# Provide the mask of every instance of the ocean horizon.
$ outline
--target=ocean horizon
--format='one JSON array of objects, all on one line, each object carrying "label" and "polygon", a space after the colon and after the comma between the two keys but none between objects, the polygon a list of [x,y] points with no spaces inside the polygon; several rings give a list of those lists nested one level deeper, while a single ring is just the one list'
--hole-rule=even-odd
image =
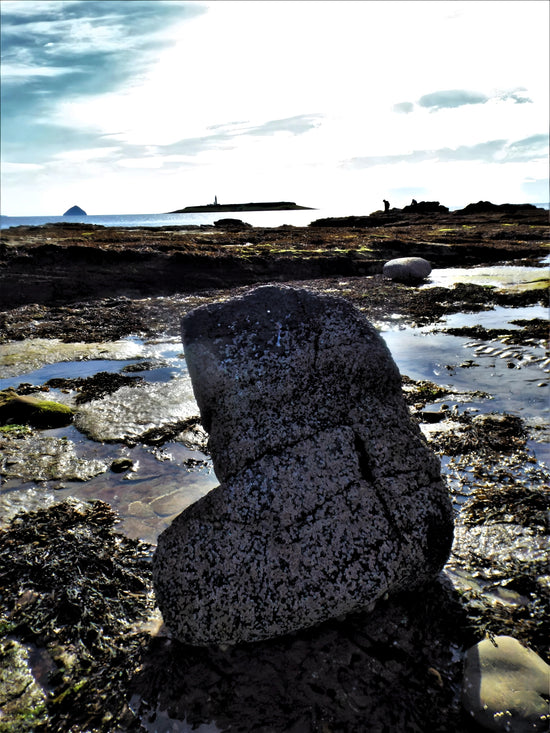
[{"label": "ocean horizon", "polygon": [[[200,213],[177,213],[88,215],[72,216],[57,215],[49,216],[14,216],[0,215],[0,229],[22,226],[38,226],[60,222],[99,225],[107,227],[124,227],[128,228],[211,225],[216,221],[223,218],[237,218],[256,227],[276,227],[286,225],[291,225],[299,227],[308,226],[311,222],[321,218],[353,216],[366,216],[374,212],[370,210],[359,210],[337,207],[330,208],[298,210],[214,212]],[[535,206],[545,209],[550,209],[550,203],[536,203]],[[451,212],[465,207],[464,206],[448,207]]]}]

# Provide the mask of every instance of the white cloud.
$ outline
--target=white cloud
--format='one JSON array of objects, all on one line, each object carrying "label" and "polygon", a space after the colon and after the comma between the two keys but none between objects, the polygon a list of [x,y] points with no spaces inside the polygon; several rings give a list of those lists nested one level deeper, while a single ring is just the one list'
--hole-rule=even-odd
[{"label": "white cloud", "polygon": [[2,80],[4,84],[12,79],[24,80],[33,77],[54,77],[70,73],[69,69],[62,67],[45,67],[22,64],[2,64]]},{"label": "white cloud", "polygon": [[58,154],[53,157],[57,160],[74,163],[82,163],[104,158],[111,156],[119,150],[120,150],[120,147],[102,147],[83,149],[69,150]]},{"label": "white cloud", "polygon": [[118,161],[117,164],[121,167],[135,169],[157,169],[162,168],[166,161],[161,157],[143,157],[139,158],[126,158]]},{"label": "white cloud", "polygon": [[18,173],[23,173],[40,170],[44,168],[44,166],[37,164],[10,162],[6,162],[8,161],[2,163],[1,169],[3,174]]},{"label": "white cloud", "polygon": [[[40,109],[35,121],[75,129],[87,136],[52,159],[49,178],[33,181],[32,186],[50,186],[57,196],[80,181],[83,208],[110,213],[135,210],[162,211],[211,200],[215,192],[223,200],[285,198],[316,207],[340,200],[343,205],[368,207],[367,199],[377,206],[390,190],[418,186],[449,205],[467,204],[482,185],[487,187],[481,198],[523,199],[522,181],[544,177],[535,148],[507,148],[512,142],[528,140],[547,128],[548,113],[548,6],[536,0],[510,0],[497,6],[493,2],[370,0],[217,1],[202,5],[208,10],[174,23],[161,31],[174,44],[148,56],[148,63],[106,92],[101,86],[85,93],[75,84],[50,108]],[[57,35],[57,51],[72,56],[72,71],[91,46],[108,54],[115,45],[131,43],[132,34],[96,15],[72,33]],[[477,151],[490,141],[503,141],[500,151],[512,161],[482,165],[474,156],[466,163],[448,157],[445,164],[418,155],[415,162],[377,166],[375,171],[341,166],[345,160],[411,155],[416,151]],[[31,187],[25,194],[20,190],[5,191],[11,206],[32,205]],[[13,68],[21,75],[32,59],[16,55]],[[82,163],[67,182],[60,163]],[[61,73],[59,65],[33,67],[45,76]],[[5,3],[24,15],[27,3]]]}]

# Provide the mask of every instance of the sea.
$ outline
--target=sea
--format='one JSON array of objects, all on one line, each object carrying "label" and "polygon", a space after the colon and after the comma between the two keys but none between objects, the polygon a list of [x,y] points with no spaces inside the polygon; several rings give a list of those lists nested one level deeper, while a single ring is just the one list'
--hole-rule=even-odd
[{"label": "sea", "polygon": [[[211,225],[220,218],[237,218],[256,227],[276,227],[286,225],[291,225],[299,227],[308,226],[311,222],[321,218],[351,216],[365,216],[372,213],[373,209],[366,206],[364,210],[351,209],[344,207],[300,210],[232,212],[187,213],[127,214],[72,216],[0,216],[0,229],[21,226],[39,226],[58,222],[91,224],[109,227],[124,227],[128,228]],[[537,207],[549,209],[550,203],[536,203]],[[464,207],[450,207],[450,212]]]},{"label": "sea", "polygon": [[307,226],[314,220],[330,216],[367,215],[373,211],[351,212],[347,210],[310,209],[302,210],[192,213],[179,214],[171,213],[149,214],[101,215],[73,216],[29,216],[21,217],[0,216],[0,229],[21,226],[37,226],[59,222],[68,222],[98,225],[109,227],[124,227],[129,228],[183,226],[195,225],[211,225],[216,221],[223,218],[234,218],[239,219],[256,227],[276,227],[284,225],[293,225],[298,227]]}]

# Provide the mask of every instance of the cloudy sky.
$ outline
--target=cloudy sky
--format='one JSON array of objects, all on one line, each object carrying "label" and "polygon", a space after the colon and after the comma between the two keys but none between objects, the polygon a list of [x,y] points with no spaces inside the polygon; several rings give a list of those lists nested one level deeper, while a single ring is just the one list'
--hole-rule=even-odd
[{"label": "cloudy sky", "polygon": [[178,0],[1,0],[2,45],[1,198],[3,215],[58,215],[75,203],[91,214],[161,213],[192,204],[247,201],[288,200],[307,206],[357,214],[380,208],[383,197],[398,207],[416,200],[438,200],[452,208],[483,199],[495,202],[548,202],[549,4],[544,0],[457,1],[375,0],[216,0],[209,2]]}]

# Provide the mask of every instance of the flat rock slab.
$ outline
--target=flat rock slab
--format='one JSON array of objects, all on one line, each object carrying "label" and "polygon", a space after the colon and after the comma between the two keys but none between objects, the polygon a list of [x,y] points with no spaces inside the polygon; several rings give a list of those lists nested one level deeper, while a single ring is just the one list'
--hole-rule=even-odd
[{"label": "flat rock slab", "polygon": [[516,733],[526,733],[534,731],[548,731],[550,724],[550,711],[548,705],[550,678],[550,667],[533,651],[522,646],[518,640],[508,636],[496,636],[493,640],[485,639],[469,649],[466,655],[463,688],[463,705],[476,721],[489,730],[498,731],[512,731]]},{"label": "flat rock slab", "polygon": [[183,342],[203,425],[210,432],[209,447],[220,486],[183,512],[160,537],[154,559],[155,591],[165,622],[179,639],[191,644],[230,643],[275,637],[369,606],[386,593],[417,587],[437,574],[448,557],[453,533],[452,510],[438,462],[410,417],[402,395],[400,375],[382,339],[359,311],[345,301],[293,288],[266,286],[233,300],[196,309],[183,320]]}]

